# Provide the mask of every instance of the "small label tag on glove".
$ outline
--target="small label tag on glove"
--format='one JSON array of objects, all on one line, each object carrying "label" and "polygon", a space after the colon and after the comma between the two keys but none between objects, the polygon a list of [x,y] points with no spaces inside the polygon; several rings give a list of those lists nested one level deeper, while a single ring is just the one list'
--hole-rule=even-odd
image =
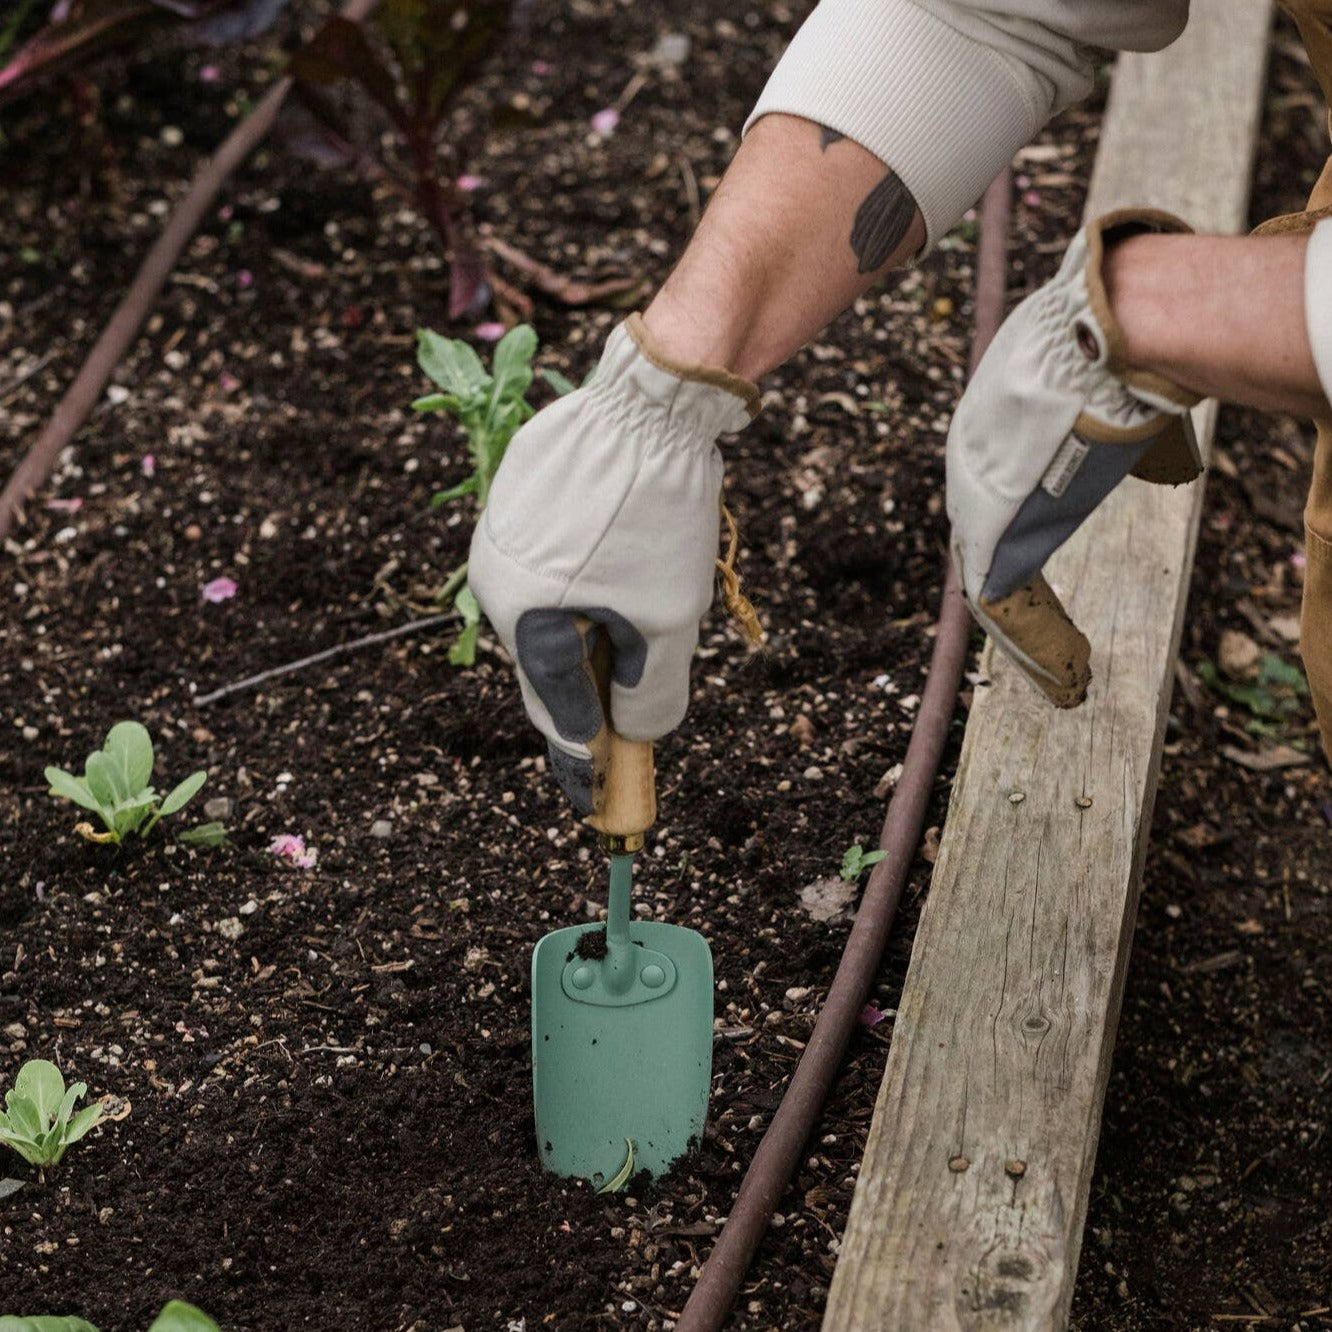
[{"label": "small label tag on glove", "polygon": [[1076,435],[1070,435],[1060,447],[1041,480],[1041,488],[1052,497],[1057,499],[1062,497],[1081,467],[1092,447]]}]

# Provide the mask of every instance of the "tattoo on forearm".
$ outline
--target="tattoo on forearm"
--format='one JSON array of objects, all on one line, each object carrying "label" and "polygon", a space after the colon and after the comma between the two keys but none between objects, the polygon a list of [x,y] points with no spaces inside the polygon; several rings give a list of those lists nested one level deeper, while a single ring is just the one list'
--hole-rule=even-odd
[{"label": "tattoo on forearm", "polygon": [[890,172],[866,197],[858,209],[849,241],[858,261],[858,272],[863,274],[876,271],[887,263],[902,240],[910,230],[917,208],[913,196],[897,176]]},{"label": "tattoo on forearm", "polygon": [[825,151],[834,144],[844,139],[846,136],[840,132],[826,126],[820,125],[819,127],[821,144],[821,149]]}]

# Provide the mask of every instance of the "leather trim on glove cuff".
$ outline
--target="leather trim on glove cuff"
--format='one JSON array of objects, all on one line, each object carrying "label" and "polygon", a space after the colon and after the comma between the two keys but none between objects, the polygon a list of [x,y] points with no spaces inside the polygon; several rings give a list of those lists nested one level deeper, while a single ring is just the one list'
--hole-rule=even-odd
[{"label": "leather trim on glove cuff", "polygon": [[625,322],[626,330],[645,360],[660,369],[683,380],[707,384],[721,389],[741,399],[753,420],[761,411],[761,394],[757,385],[721,367],[679,362],[672,358],[654,343],[640,313],[634,312]]},{"label": "leather trim on glove cuff", "polygon": [[1086,225],[1087,254],[1086,279],[1088,302],[1106,338],[1108,354],[1105,367],[1127,386],[1186,408],[1196,406],[1202,396],[1156,373],[1133,368],[1129,365],[1122,331],[1112,311],[1104,283],[1103,266],[1105,256],[1118,244],[1132,236],[1148,233],[1161,234],[1193,234],[1193,228],[1175,215],[1157,209],[1121,209],[1102,215]]},{"label": "leather trim on glove cuff", "polygon": [[[1105,336],[1107,345],[1106,368],[1131,390],[1190,409],[1202,400],[1200,395],[1155,372],[1132,368],[1128,363],[1123,333],[1111,308],[1104,281],[1103,265],[1106,254],[1117,244],[1132,236],[1147,233],[1193,234],[1193,228],[1173,214],[1158,209],[1121,209],[1104,214],[1086,225],[1087,251],[1086,280],[1088,303]],[[1167,423],[1156,442],[1132,469],[1131,475],[1149,483],[1177,485],[1192,481],[1202,472],[1202,460],[1186,416]]]}]

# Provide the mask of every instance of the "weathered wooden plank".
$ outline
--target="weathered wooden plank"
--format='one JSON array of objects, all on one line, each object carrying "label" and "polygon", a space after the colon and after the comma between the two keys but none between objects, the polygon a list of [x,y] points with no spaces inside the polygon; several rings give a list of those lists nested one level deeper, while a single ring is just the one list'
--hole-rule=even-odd
[{"label": "weathered wooden plank", "polygon": [[[893,1040],[824,1322],[828,1332],[868,1329],[919,1332],[1066,1327],[1134,919],[1202,495],[1201,484],[1169,491],[1130,480],[1053,560],[1048,574],[1092,643],[1095,677],[1087,704],[1071,713],[1052,710],[1005,659],[986,650],[987,688],[977,688],[930,895],[917,932]],[[1164,54],[1120,58],[1086,211],[1142,204],[1175,210],[1201,230],[1234,231],[1242,227],[1261,98],[1270,7],[1250,0],[1195,0],[1187,35]],[[1206,407],[1195,415],[1201,437],[1210,440],[1216,411]]]}]

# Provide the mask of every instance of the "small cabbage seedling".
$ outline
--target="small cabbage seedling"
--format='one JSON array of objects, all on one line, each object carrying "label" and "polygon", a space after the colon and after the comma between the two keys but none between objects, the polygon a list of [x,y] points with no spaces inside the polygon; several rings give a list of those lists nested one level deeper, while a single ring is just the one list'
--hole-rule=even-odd
[{"label": "small cabbage seedling", "polygon": [[[217,1324],[206,1314],[194,1306],[180,1300],[173,1300],[168,1303],[151,1325],[147,1332],[221,1332]],[[0,1332],[99,1332],[96,1327],[83,1319],[72,1316],[48,1316],[28,1317],[0,1316]]]},{"label": "small cabbage seedling", "polygon": [[866,853],[861,844],[854,844],[848,848],[844,854],[839,875],[844,881],[853,882],[857,881],[862,873],[885,858],[887,853],[881,849]]},{"label": "small cabbage seedling", "polygon": [[[475,350],[466,341],[445,338],[427,329],[418,330],[418,363],[427,376],[444,391],[417,399],[411,406],[419,412],[444,412],[455,417],[466,435],[473,471],[460,483],[431,497],[432,508],[472,495],[478,513],[485,506],[496,472],[515,433],[535,412],[525,398],[535,376],[532,360],[538,346],[535,331],[525,323],[508,331],[495,347],[491,373],[487,371]],[[451,601],[462,617],[463,628],[448,657],[453,665],[473,665],[481,611],[467,584],[465,564],[444,583],[435,599],[443,604]],[[561,394],[572,391],[574,385],[555,371],[541,371],[547,382]]]},{"label": "small cabbage seedling", "polygon": [[62,1074],[52,1062],[38,1059],[26,1062],[17,1074],[14,1087],[5,1096],[6,1111],[0,1113],[0,1141],[15,1151],[29,1163],[41,1167],[57,1164],[69,1147],[110,1116],[102,1102],[95,1102],[75,1114],[74,1106],[87,1092],[87,1084],[79,1081],[66,1090]]},{"label": "small cabbage seedling", "polygon": [[[205,785],[206,771],[196,771],[161,799],[150,784],[154,760],[153,746],[148,732],[139,722],[127,721],[112,726],[102,749],[88,756],[82,778],[53,765],[44,769],[52,796],[68,800],[98,815],[106,830],[98,833],[89,823],[80,823],[75,830],[90,840],[120,844],[131,832],[146,838],[161,817],[178,812]],[[225,831],[219,823],[209,823],[180,834],[182,841],[215,846],[225,840]]]}]

